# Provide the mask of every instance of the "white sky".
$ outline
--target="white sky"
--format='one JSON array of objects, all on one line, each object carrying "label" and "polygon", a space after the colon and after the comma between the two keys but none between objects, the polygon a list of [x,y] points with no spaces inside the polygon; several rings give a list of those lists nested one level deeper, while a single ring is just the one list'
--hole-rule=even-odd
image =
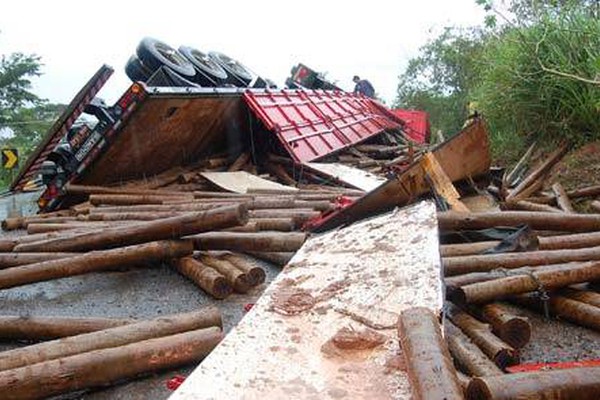
[{"label": "white sky", "polygon": [[103,63],[113,66],[116,72],[100,94],[110,105],[120,96],[130,83],[124,72],[124,65],[144,35],[154,37],[174,46],[189,45],[204,51],[219,51],[237,59],[257,73],[282,85],[292,66],[301,62],[318,71],[324,72],[341,87],[349,90],[353,88],[352,76],[356,74],[371,81],[380,95],[389,103],[395,98],[398,77],[408,61],[431,34],[430,29],[437,33],[446,25],[473,25],[481,22],[483,13],[473,0],[343,1],[309,0],[285,1],[254,0],[238,1],[155,1],[107,0],[85,1],[47,0],[8,0],[2,2],[0,13],[0,55],[16,51],[39,54],[42,58],[44,75],[35,81],[35,93],[54,102],[68,103],[80,88]]}]

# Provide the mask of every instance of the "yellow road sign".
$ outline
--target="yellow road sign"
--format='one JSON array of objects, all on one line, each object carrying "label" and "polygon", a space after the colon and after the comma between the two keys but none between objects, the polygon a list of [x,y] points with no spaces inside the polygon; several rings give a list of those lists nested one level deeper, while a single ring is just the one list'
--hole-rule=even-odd
[{"label": "yellow road sign", "polygon": [[2,149],[2,164],[3,168],[7,169],[11,169],[15,168],[18,164],[18,150],[14,148],[6,148]]}]

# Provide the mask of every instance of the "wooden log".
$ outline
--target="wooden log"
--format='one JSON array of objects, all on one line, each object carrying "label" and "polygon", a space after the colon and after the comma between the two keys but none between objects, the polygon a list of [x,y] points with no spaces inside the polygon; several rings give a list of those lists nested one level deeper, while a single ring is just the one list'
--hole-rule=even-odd
[{"label": "wooden log", "polygon": [[98,222],[93,222],[88,222],[60,223],[40,223],[42,224],[34,223],[29,223],[27,227],[27,233],[30,234],[44,233],[56,231],[64,231],[76,229],[95,229],[106,228],[117,225],[113,223],[113,224]]},{"label": "wooden log", "polygon": [[295,199],[291,197],[282,197],[266,198],[260,197],[249,201],[246,204],[249,210],[281,209],[285,209],[300,208],[295,205]]},{"label": "wooden log", "polygon": [[65,192],[68,194],[87,195],[106,194],[141,196],[146,196],[144,195],[152,196],[156,195],[163,196],[185,196],[187,193],[170,190],[148,189],[140,189],[117,187],[82,185],[67,183],[64,188]]},{"label": "wooden log", "polygon": [[504,181],[510,184],[515,180],[522,170],[526,165],[533,152],[536,145],[535,141],[527,150],[521,158],[515,165],[512,170],[508,173],[503,181]]},{"label": "wooden log", "polygon": [[131,225],[114,227],[82,234],[71,238],[50,239],[45,241],[16,245],[13,251],[22,252],[46,252],[85,251],[104,248],[116,247],[156,240],[180,238],[185,235],[242,225],[247,222],[247,209],[242,205],[221,207],[211,210],[184,214],[184,215]]},{"label": "wooden log", "polygon": [[18,244],[18,238],[10,238],[6,239],[0,239],[0,252],[11,252]]},{"label": "wooden log", "polygon": [[540,251],[541,250],[574,249],[596,247],[594,246],[600,246],[600,232],[591,232],[589,233],[585,233],[566,235],[540,237],[538,238]]},{"label": "wooden log", "polygon": [[561,145],[558,149],[553,152],[542,162],[540,166],[533,170],[507,197],[507,201],[513,198],[526,188],[549,172],[552,167],[566,154],[569,148],[567,143]]},{"label": "wooden log", "polygon": [[455,306],[449,305],[447,317],[470,338],[495,364],[501,368],[519,363],[519,358],[518,351],[495,335],[492,332],[489,325],[481,322],[466,312]]},{"label": "wooden log", "polygon": [[487,250],[491,249],[500,244],[500,240],[496,241],[487,241],[467,243],[440,245],[440,255],[443,257],[454,257],[459,256],[474,255],[479,254]]},{"label": "wooden log", "polygon": [[288,174],[286,170],[282,165],[274,163],[269,162],[265,164],[266,170],[275,177],[282,183],[293,187],[297,184],[296,180],[295,180]]},{"label": "wooden log", "polygon": [[257,258],[274,264],[279,266],[283,266],[287,265],[295,253],[293,252],[247,252],[247,254]]},{"label": "wooden log", "polygon": [[21,368],[0,372],[0,389],[5,400],[28,399],[38,399],[69,392],[106,385],[138,376],[199,361],[211,352],[222,339],[222,332],[217,326],[142,341],[118,347],[107,348],[40,363]]},{"label": "wooden log", "polygon": [[590,203],[590,207],[597,212],[600,212],[600,201],[596,200],[595,200]]},{"label": "wooden log", "polygon": [[294,207],[299,208],[311,209],[319,211],[328,211],[334,209],[334,204],[328,200],[316,201],[298,200],[294,200]]},{"label": "wooden log", "polygon": [[429,309],[422,307],[414,307],[401,312],[398,322],[398,334],[410,381],[413,398],[417,400],[438,399],[463,399],[462,391],[453,365],[436,316]]},{"label": "wooden log", "polygon": [[103,330],[136,322],[134,319],[99,318],[101,317],[65,317],[55,316],[51,317],[39,316],[20,316],[2,315],[0,318],[0,340],[33,340],[37,341],[54,339]]},{"label": "wooden log", "polygon": [[593,291],[576,289],[572,288],[563,288],[559,293],[560,295],[568,298],[574,300],[588,304],[600,308],[600,293],[595,292]]},{"label": "wooden log", "polygon": [[179,196],[162,195],[133,195],[119,194],[95,195],[90,195],[90,203],[95,206],[106,205],[124,205],[147,204],[162,204],[165,202],[171,201],[179,199],[191,201],[193,199],[193,195],[183,192]]},{"label": "wooden log", "polygon": [[526,266],[531,266],[557,264],[579,261],[587,261],[600,260],[600,246],[590,248],[559,250],[541,250],[529,252],[509,253],[478,255],[462,256],[447,258],[443,258],[444,271],[445,275],[450,276],[465,274],[473,272],[484,272],[499,268],[510,269]]},{"label": "wooden log", "polygon": [[251,156],[252,155],[248,152],[242,152],[236,159],[228,168],[227,171],[232,172],[241,170],[244,165],[250,160]]},{"label": "wooden log", "polygon": [[508,210],[518,210],[538,212],[542,212],[563,213],[563,211],[557,208],[548,205],[531,202],[524,200],[520,200],[516,201],[512,201],[504,203],[502,208]]},{"label": "wooden log", "polygon": [[233,232],[256,232],[260,231],[258,223],[255,221],[249,221],[244,225],[225,229],[222,231]]},{"label": "wooden log", "polygon": [[254,219],[265,218],[286,218],[303,219],[305,220],[317,217],[322,214],[318,211],[315,211],[311,209],[261,209],[257,210],[250,210],[248,213],[250,218]]},{"label": "wooden log", "polygon": [[497,376],[478,377],[470,381],[467,391],[467,399],[472,400],[547,399],[574,400],[594,400],[600,398],[600,367],[583,367],[579,368],[551,370],[533,372],[508,374]]},{"label": "wooden log", "polygon": [[195,202],[191,203],[176,205],[142,205],[120,206],[112,206],[92,208],[89,212],[90,216],[97,214],[104,214],[113,213],[117,214],[142,213],[146,214],[168,212],[181,212],[200,211],[220,207],[224,203],[204,203]]},{"label": "wooden log", "polygon": [[600,185],[593,185],[595,186],[591,186],[574,190],[568,191],[567,193],[568,197],[572,199],[575,198],[580,198],[593,197],[600,196]]},{"label": "wooden log", "polygon": [[290,232],[296,230],[297,225],[294,219],[290,218],[260,218],[249,220],[252,222],[256,223],[258,231],[277,231]]},{"label": "wooden log", "polygon": [[233,287],[226,278],[214,269],[202,263],[190,256],[172,260],[171,265],[181,274],[190,280],[207,293],[217,299],[223,299],[229,296],[233,291]]},{"label": "wooden log", "polygon": [[531,325],[527,318],[516,315],[506,304],[497,303],[484,304],[478,312],[478,315],[485,321],[491,325],[493,332],[505,342],[517,349],[524,347],[529,341],[531,337]]},{"label": "wooden log", "polygon": [[230,253],[223,256],[224,260],[229,262],[235,266],[238,269],[247,275],[248,283],[252,286],[256,286],[261,284],[265,282],[266,276],[265,270],[256,263],[250,256],[246,256],[241,254],[236,254]]},{"label": "wooden log", "polygon": [[4,268],[13,267],[30,264],[51,260],[68,258],[79,255],[81,254],[77,253],[0,253],[0,269]]},{"label": "wooden log", "polygon": [[94,251],[72,257],[36,263],[0,270],[0,289],[8,288],[43,281],[94,272],[109,270],[119,266],[137,265],[167,260],[171,258],[185,256],[193,253],[192,244],[187,241],[160,241],[109,250]]},{"label": "wooden log", "polygon": [[466,392],[471,379],[470,377],[461,372],[462,371],[457,370],[456,372],[457,374],[457,378],[461,387],[463,394],[463,396],[466,396]]},{"label": "wooden log", "polygon": [[196,250],[226,250],[244,252],[290,252],[297,251],[302,245],[306,239],[307,235],[303,233],[296,232],[292,233],[269,232],[247,233],[225,232],[210,232],[186,237],[193,241]]},{"label": "wooden log", "polygon": [[54,213],[42,214],[33,216],[19,217],[7,218],[2,221],[1,225],[3,230],[7,231],[26,228],[29,222],[48,221],[56,222],[61,221],[70,221],[75,220],[75,217],[68,215],[69,211],[61,211],[61,214]]},{"label": "wooden log", "polygon": [[524,224],[529,225],[531,229],[542,230],[549,230],[571,232],[581,232],[600,231],[600,214],[576,214],[535,212],[513,211],[478,213],[467,213],[448,211],[438,213],[438,220],[439,226],[442,231],[455,230],[462,230],[483,229],[501,226],[518,226]]},{"label": "wooden log", "polygon": [[250,289],[252,287],[251,280],[247,273],[238,268],[232,263],[224,259],[206,254],[199,254],[199,260],[200,262],[214,269],[226,278],[230,284],[237,293],[247,293]]},{"label": "wooden log", "polygon": [[90,213],[89,218],[90,221],[122,221],[126,220],[133,221],[149,221],[159,219],[174,217],[183,214],[179,211],[169,211],[139,212],[115,213],[110,212],[103,213],[99,212]]},{"label": "wooden log", "polygon": [[474,343],[457,327],[449,321],[447,319],[444,323],[446,331],[446,339],[450,353],[458,367],[474,376],[484,376],[503,375],[502,370]]},{"label": "wooden log", "polygon": [[561,184],[557,182],[552,185],[552,190],[556,198],[556,201],[560,209],[565,212],[572,213],[576,213],[569,198],[564,188]]},{"label": "wooden log", "polygon": [[222,327],[221,312],[216,308],[208,308],[202,310],[168,316],[163,316],[150,320],[133,323],[98,331],[35,344],[21,348],[0,352],[0,371],[8,370],[51,360],[100,349],[120,346],[153,338],[166,336],[192,330],[214,326]]},{"label": "wooden log", "polygon": [[[506,201],[510,203],[516,202],[527,199],[532,196],[538,192],[543,188],[545,179],[547,178],[547,175],[544,175],[537,180],[526,188],[521,191],[520,193],[509,200]],[[509,194],[512,191],[508,191]]]},{"label": "wooden log", "polygon": [[553,289],[560,288],[579,283],[596,280],[600,279],[600,262],[587,262],[570,265],[565,265],[548,271],[532,272],[529,274],[521,274],[493,280],[463,286],[454,290],[451,297],[454,302],[462,304],[471,303],[484,303],[508,297],[512,295],[530,292],[538,289],[541,285],[546,289]]},{"label": "wooden log", "polygon": [[255,198],[252,194],[246,194],[231,192],[204,191],[196,191],[193,193],[195,200],[209,200],[213,201],[217,199],[222,200],[230,199],[231,200],[246,200]]}]

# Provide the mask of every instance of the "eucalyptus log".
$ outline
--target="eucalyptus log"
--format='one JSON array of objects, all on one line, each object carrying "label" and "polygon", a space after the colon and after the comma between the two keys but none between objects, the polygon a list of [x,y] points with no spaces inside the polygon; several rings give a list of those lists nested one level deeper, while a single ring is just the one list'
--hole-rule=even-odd
[{"label": "eucalyptus log", "polygon": [[162,204],[166,201],[170,201],[178,199],[187,200],[189,201],[193,199],[193,195],[183,192],[177,196],[152,194],[146,195],[113,194],[107,194],[105,195],[97,194],[90,195],[90,203],[95,206],[104,205],[123,205],[146,204]]},{"label": "eucalyptus log", "polygon": [[214,326],[222,327],[221,313],[214,307],[191,312],[159,317],[151,320],[137,322],[107,329],[49,341],[11,350],[0,352],[0,371],[12,369],[95,350],[120,346],[153,338],[166,336],[192,330]]},{"label": "eucalyptus log", "polygon": [[463,399],[461,388],[445,342],[442,336],[440,326],[436,315],[429,309],[422,307],[414,307],[401,312],[398,322],[398,334],[410,381],[413,398],[417,400],[442,399]]},{"label": "eucalyptus log", "polygon": [[192,254],[193,250],[191,243],[186,241],[160,241],[109,250],[94,251],[72,257],[29,264],[0,270],[0,289],[8,288],[43,281],[95,272],[104,271],[127,265],[137,265],[167,260],[171,258]]},{"label": "eucalyptus log", "polygon": [[289,232],[293,231],[297,228],[294,219],[290,218],[259,218],[255,219],[251,219],[251,223],[252,222],[256,223],[258,231],[276,231]]},{"label": "eucalyptus log", "polygon": [[37,263],[45,261],[59,259],[63,259],[75,256],[80,255],[80,253],[0,253],[0,269],[30,264]]},{"label": "eucalyptus log", "polygon": [[237,293],[244,293],[248,292],[252,285],[251,280],[247,273],[238,268],[232,263],[222,258],[213,256],[206,254],[201,254],[198,256],[200,262],[214,269],[226,278],[230,284]]},{"label": "eucalyptus log", "polygon": [[182,214],[181,211],[155,211],[151,212],[137,212],[115,213],[109,212],[103,213],[99,212],[89,213],[89,221],[149,221],[166,218],[174,217]]},{"label": "eucalyptus log", "polygon": [[288,252],[297,251],[302,245],[308,236],[304,233],[294,232],[290,233],[272,232],[245,233],[229,232],[209,232],[186,237],[193,241],[196,250],[226,250],[242,252]]},{"label": "eucalyptus log", "polygon": [[266,274],[264,269],[255,262],[251,257],[238,254],[230,253],[222,256],[224,260],[229,262],[235,266],[238,269],[247,275],[248,279],[248,283],[252,286],[256,286],[261,284],[265,282],[266,278]]},{"label": "eucalyptus log", "polygon": [[248,152],[242,152],[236,159],[228,168],[227,171],[231,172],[238,171],[251,159],[251,154]]},{"label": "eucalyptus log", "polygon": [[90,218],[96,214],[113,214],[111,213],[120,214],[135,214],[142,213],[146,214],[168,212],[184,212],[208,210],[214,208],[222,206],[224,204],[218,202],[212,203],[207,203],[193,202],[188,204],[172,205],[157,204],[147,205],[113,206],[99,207],[92,208],[89,210]]},{"label": "eucalyptus log", "polygon": [[578,198],[595,197],[600,196],[600,185],[593,185],[595,186],[584,187],[586,188],[581,188],[573,190],[567,192],[568,197],[572,199],[573,198]]},{"label": "eucalyptus log", "polygon": [[9,238],[5,239],[0,239],[0,252],[11,252],[18,244],[18,238]]},{"label": "eucalyptus log", "polygon": [[579,368],[550,370],[534,372],[507,374],[498,376],[486,376],[472,379],[467,390],[467,400],[493,400],[534,399],[587,400],[595,400],[600,398],[600,367],[583,367]]},{"label": "eucalyptus log", "polygon": [[518,351],[495,335],[492,332],[488,324],[481,322],[466,312],[454,306],[450,305],[448,314],[448,318],[470,338],[495,364],[501,368],[519,363],[519,358]]},{"label": "eucalyptus log", "polygon": [[207,293],[217,299],[223,299],[229,296],[233,291],[233,287],[226,278],[214,269],[189,256],[171,260],[171,265],[181,274],[190,280]]},{"label": "eucalyptus log", "polygon": [[569,298],[573,300],[579,301],[600,308],[600,293],[592,291],[575,289],[571,288],[565,288],[560,291],[560,295]]},{"label": "eucalyptus log", "polygon": [[506,277],[484,282],[475,283],[463,286],[454,290],[451,295],[452,300],[458,303],[483,303],[500,299],[513,295],[534,291],[539,289],[541,284],[546,289],[555,289],[579,283],[596,280],[600,279],[600,262],[573,263],[572,265],[563,265],[548,271],[534,271],[528,274],[520,274]]},{"label": "eucalyptus log", "polygon": [[540,237],[538,238],[540,251],[541,250],[572,249],[585,248],[589,247],[600,246],[600,232],[592,232],[588,233],[584,233],[565,235],[552,236]]},{"label": "eucalyptus log", "polygon": [[446,339],[450,353],[458,366],[463,370],[474,376],[485,376],[502,375],[503,371],[474,343],[457,327],[449,321],[447,319],[444,323],[446,331]]},{"label": "eucalyptus log", "polygon": [[269,218],[298,218],[306,220],[322,215],[319,211],[315,211],[311,209],[260,209],[258,210],[250,210],[248,213],[250,218],[254,219]]},{"label": "eucalyptus log", "polygon": [[548,230],[572,232],[581,232],[600,231],[600,214],[577,214],[534,212],[514,211],[475,213],[468,213],[449,211],[444,212],[438,212],[438,220],[439,226],[442,231],[453,230],[467,230],[491,228],[501,226],[518,226],[526,223],[530,228],[538,230]]},{"label": "eucalyptus log", "polygon": [[515,348],[519,349],[525,346],[529,341],[531,337],[531,325],[527,318],[516,315],[508,306],[502,303],[491,303],[482,306],[478,313],[482,319],[491,325],[493,332],[505,342]]},{"label": "eucalyptus log", "polygon": [[71,222],[69,223],[29,223],[27,227],[27,234],[33,234],[44,233],[56,231],[64,231],[76,229],[98,229],[111,227],[117,225],[113,223],[112,224],[100,222]]},{"label": "eucalyptus log", "polygon": [[245,252],[248,254],[259,259],[272,263],[279,266],[283,266],[287,265],[295,253],[293,252],[253,252]]},{"label": "eucalyptus log", "polygon": [[82,185],[69,183],[64,186],[64,189],[67,194],[90,195],[97,195],[104,194],[144,196],[148,195],[151,196],[157,195],[162,196],[179,196],[186,195],[186,193],[177,191],[160,189],[141,189],[117,187]]},{"label": "eucalyptus log", "polygon": [[452,257],[470,255],[474,255],[482,253],[487,250],[492,249],[502,242],[497,240],[495,241],[486,241],[466,243],[454,244],[445,244],[440,246],[440,253],[441,257]]},{"label": "eucalyptus log", "polygon": [[[551,314],[579,325],[595,330],[600,331],[600,308],[586,303],[562,296],[553,294],[547,302],[548,310]],[[544,313],[544,305],[538,296],[520,295],[509,300],[523,306],[529,307],[538,312]]]},{"label": "eucalyptus log", "polygon": [[558,149],[553,152],[535,169],[515,188],[509,196],[507,196],[507,201],[515,197],[526,188],[536,181],[540,179],[549,172],[552,167],[566,154],[569,148],[568,144],[562,144]]},{"label": "eucalyptus log", "polygon": [[1,222],[1,226],[4,231],[13,230],[26,228],[28,222],[32,221],[49,220],[55,221],[64,220],[74,220],[75,218],[70,215],[70,211],[66,210],[61,210],[61,211],[44,214],[40,214],[32,216],[18,217],[7,218]]},{"label": "eucalyptus log", "polygon": [[0,340],[34,340],[36,341],[54,339],[103,330],[136,322],[134,319],[99,318],[101,317],[65,317],[55,316],[51,317],[41,316],[20,316],[2,315],[0,318]]},{"label": "eucalyptus log", "polygon": [[556,201],[560,209],[566,212],[570,213],[574,213],[575,211],[569,198],[564,188],[561,184],[557,182],[552,185],[552,190],[556,198]]},{"label": "eucalyptus log", "polygon": [[215,229],[222,229],[246,224],[247,220],[247,211],[243,205],[228,206],[206,211],[190,213],[179,216],[124,226],[119,226],[81,234],[74,237],[51,239],[45,241],[22,244],[15,247],[13,251],[22,252],[44,252],[85,251],[106,248],[117,247],[156,240],[175,239],[183,236]]},{"label": "eucalyptus log", "polygon": [[451,276],[475,272],[484,272],[499,268],[512,269],[524,266],[531,266],[557,264],[579,261],[589,261],[600,260],[600,246],[588,248],[561,250],[543,250],[529,252],[509,253],[478,255],[462,256],[447,258],[443,258],[444,271],[447,276]]},{"label": "eucalyptus log", "polygon": [[542,212],[563,213],[563,210],[548,205],[531,202],[524,200],[513,201],[507,202],[503,204],[503,209],[512,210],[519,210],[537,212]]},{"label": "eucalyptus log", "polygon": [[3,393],[3,399],[8,400],[38,399],[83,389],[104,386],[138,376],[184,365],[199,361],[211,352],[224,336],[218,327],[211,327],[137,342],[118,347],[105,348],[10,370],[0,372],[0,389]]}]

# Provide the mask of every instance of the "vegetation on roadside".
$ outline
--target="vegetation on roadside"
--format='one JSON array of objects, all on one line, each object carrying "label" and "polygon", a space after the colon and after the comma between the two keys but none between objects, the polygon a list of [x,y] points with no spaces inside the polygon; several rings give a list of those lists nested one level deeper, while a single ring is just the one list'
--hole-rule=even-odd
[{"label": "vegetation on roadside", "polygon": [[530,141],[537,140],[543,144],[566,140],[579,144],[600,139],[600,27],[599,2],[586,0],[541,1],[531,0],[511,0],[504,11],[499,11],[493,1],[477,0],[489,12],[483,25],[468,29],[448,28],[421,48],[420,55],[410,61],[407,68],[400,77],[396,106],[424,109],[430,113],[433,127],[449,134],[457,132],[473,108],[485,116],[490,126],[493,153],[496,159],[506,162],[515,160]]}]

